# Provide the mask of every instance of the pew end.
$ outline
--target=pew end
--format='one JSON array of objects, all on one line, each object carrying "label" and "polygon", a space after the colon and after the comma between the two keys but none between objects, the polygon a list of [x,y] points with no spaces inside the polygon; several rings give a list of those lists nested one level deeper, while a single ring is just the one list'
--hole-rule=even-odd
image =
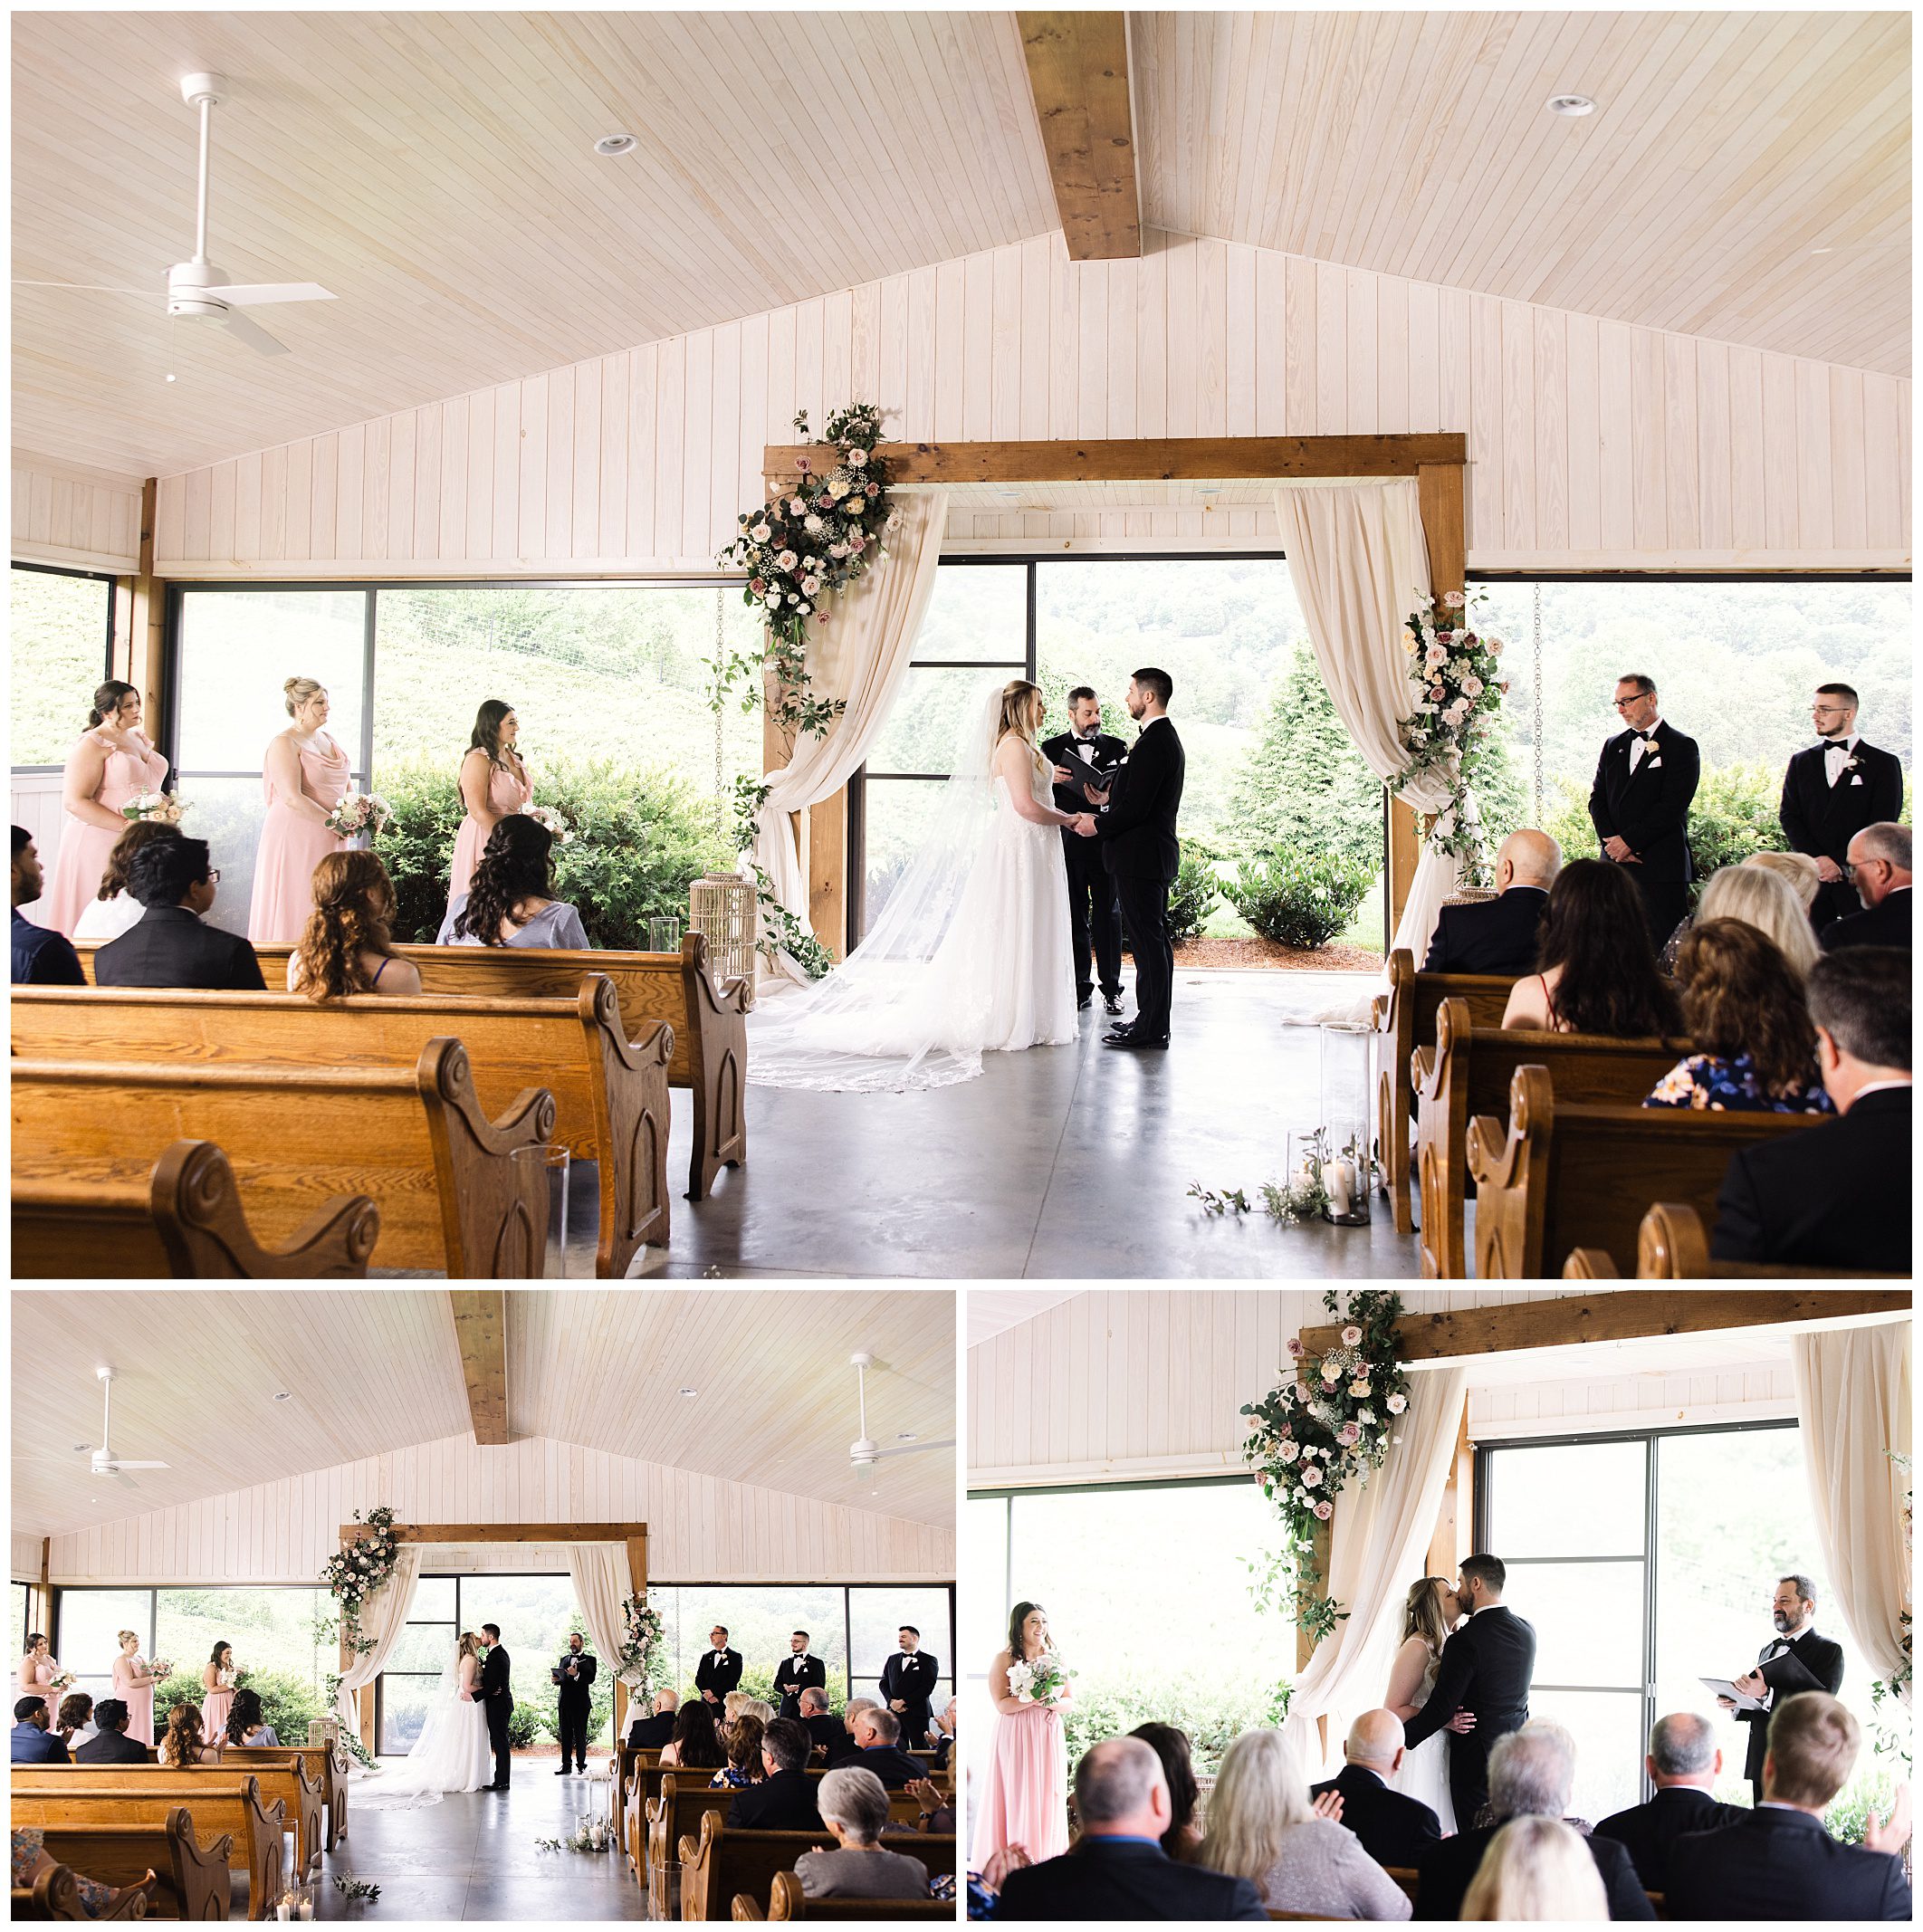
[{"label": "pew end", "polygon": [[[1657,1202],[1645,1212],[1638,1230],[1636,1279],[1669,1280],[1750,1278],[1837,1278],[1905,1279],[1902,1276],[1860,1271],[1716,1260],[1711,1257],[1704,1217],[1694,1206],[1679,1202]],[[1620,1279],[1616,1263],[1605,1249],[1577,1248],[1570,1250],[1563,1272],[1564,1279]]]},{"label": "pew end", "polygon": [[82,1902],[80,1874],[65,1864],[53,1863],[40,1871],[30,1888],[13,1888],[13,1917],[16,1918],[105,1921],[144,1918],[152,1911],[160,1882],[151,1869],[138,1882],[110,1889],[108,1898],[87,1905]]},{"label": "pew end", "polygon": [[956,1907],[952,1901],[934,1899],[878,1899],[829,1898],[810,1900],[804,1892],[799,1879],[791,1871],[776,1874],[770,1883],[769,1906],[765,1913],[755,1897],[736,1893],[732,1902],[732,1917],[737,1920],[835,1919],[839,1920],[906,1920],[932,1919],[953,1923]]}]

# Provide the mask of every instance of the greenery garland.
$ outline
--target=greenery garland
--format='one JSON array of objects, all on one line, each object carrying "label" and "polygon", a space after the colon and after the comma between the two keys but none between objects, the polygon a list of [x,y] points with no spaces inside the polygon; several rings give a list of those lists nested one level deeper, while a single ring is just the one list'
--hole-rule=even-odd
[{"label": "greenery garland", "polygon": [[362,1606],[392,1578],[399,1546],[392,1529],[396,1512],[383,1505],[367,1512],[365,1518],[358,1508],[354,1513],[355,1523],[365,1523],[368,1535],[356,1536],[355,1540],[325,1564],[320,1580],[340,1604],[340,1637],[356,1657],[367,1654],[376,1647],[375,1640],[363,1635],[360,1625]]},{"label": "greenery garland", "polygon": [[[1351,1294],[1338,1344],[1317,1361],[1307,1358],[1298,1336],[1288,1341],[1296,1370],[1257,1403],[1244,1405],[1239,1412],[1252,1420],[1243,1457],[1282,1520],[1283,1540],[1256,1583],[1259,1600],[1292,1611],[1298,1630],[1317,1645],[1347,1614],[1320,1587],[1325,1581],[1313,1564],[1314,1540],[1318,1527],[1332,1518],[1334,1502],[1352,1478],[1365,1482],[1369,1471],[1381,1466],[1407,1408],[1409,1382],[1401,1365],[1395,1325],[1404,1310],[1401,1296],[1391,1289],[1365,1289]],[[1323,1301],[1331,1316],[1339,1315],[1337,1291],[1328,1290]]]},{"label": "greenery garland", "polygon": [[[779,952],[789,954],[810,981],[820,979],[836,964],[828,948],[779,900],[767,870],[751,856],[749,861],[756,889],[761,932],[756,949],[772,966]],[[751,855],[760,830],[758,816],[770,794],[771,787],[742,775],[735,779],[735,837],[737,848],[743,856]]]}]

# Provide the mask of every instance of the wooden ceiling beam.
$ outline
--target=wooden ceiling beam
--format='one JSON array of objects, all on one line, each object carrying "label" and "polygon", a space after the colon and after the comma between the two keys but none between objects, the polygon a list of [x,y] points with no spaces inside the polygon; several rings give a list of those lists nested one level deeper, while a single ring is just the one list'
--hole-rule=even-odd
[{"label": "wooden ceiling beam", "polygon": [[[597,1542],[645,1545],[648,1528],[646,1522],[578,1522],[574,1523],[395,1524],[390,1532],[397,1543],[448,1544],[486,1544]],[[365,1522],[340,1525],[339,1536],[344,1546],[368,1533]]]},{"label": "wooden ceiling beam", "polygon": [[474,1440],[478,1446],[504,1446],[510,1442],[507,1378],[507,1301],[505,1290],[447,1291],[462,1363]]},{"label": "wooden ceiling beam", "polygon": [[1071,261],[1138,258],[1143,253],[1139,185],[1131,100],[1127,14],[1122,12],[1018,12],[1032,98],[1052,181],[1057,212]]}]

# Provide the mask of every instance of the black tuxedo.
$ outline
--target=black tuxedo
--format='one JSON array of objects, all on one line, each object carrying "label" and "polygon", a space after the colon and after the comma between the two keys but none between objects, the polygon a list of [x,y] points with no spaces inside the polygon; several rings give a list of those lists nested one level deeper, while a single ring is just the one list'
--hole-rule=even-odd
[{"label": "black tuxedo", "polygon": [[636,1717],[630,1726],[627,1742],[633,1747],[660,1749],[672,1740],[676,1721],[676,1712],[651,1714]]},{"label": "black tuxedo", "polygon": [[1622,837],[1641,862],[1626,868],[1641,893],[1654,946],[1660,947],[1688,912],[1688,886],[1693,875],[1687,837],[1688,813],[1699,779],[1699,753],[1696,742],[1660,718],[1650,735],[1656,741],[1631,771],[1631,749],[1641,734],[1629,730],[1609,738],[1602,750],[1589,800],[1589,814],[1600,841],[1612,836]]},{"label": "black tuxedo", "polygon": [[[1078,998],[1091,997],[1097,973],[1105,994],[1118,996],[1121,989],[1122,931],[1115,883],[1106,867],[1101,842],[1065,827],[1062,837],[1070,904],[1071,942],[1076,964]],[[1079,740],[1070,732],[1045,741],[1040,749],[1052,766],[1090,765],[1096,770],[1113,770],[1128,753],[1123,740],[1098,732],[1090,741]],[[1077,792],[1059,785],[1054,787],[1054,804],[1064,812],[1084,812],[1090,808]],[[1084,759],[1084,743],[1094,749],[1094,760]]]},{"label": "black tuxedo", "polygon": [[[1873,909],[1860,909],[1825,927],[1821,936],[1824,950],[1832,952],[1853,946],[1875,946],[1911,951],[1911,888],[1899,888],[1887,894],[1880,904]],[[1851,899],[1857,898],[1851,886]]]},{"label": "black tuxedo", "polygon": [[1694,1786],[1679,1785],[1659,1789],[1649,1801],[1613,1814],[1593,1827],[1594,1838],[1613,1840],[1624,1846],[1646,1890],[1665,1892],[1669,1853],[1674,1841],[1683,1834],[1713,1831],[1744,1821],[1749,1815],[1746,1809],[1717,1803],[1709,1793]]},{"label": "black tuxedo", "polygon": [[1736,1153],[1728,1163],[1718,1199],[1711,1255],[1717,1260],[1907,1274],[1911,1265],[1911,1089],[1903,1086],[1861,1095],[1844,1115]]},{"label": "black tuxedo", "polygon": [[799,1718],[799,1700],[801,1691],[809,1688],[826,1688],[826,1669],[824,1660],[807,1653],[798,1657],[791,1653],[781,1660],[774,1678],[774,1689],[778,1702],[778,1716],[786,1718]]},{"label": "black tuxedo", "polygon": [[951,1765],[954,1737],[946,1734],[936,1731],[933,1735],[933,1762],[937,1771],[947,1771]]},{"label": "black tuxedo", "polygon": [[1265,1920],[1268,1915],[1253,1881],[1170,1860],[1159,1844],[1084,1835],[1071,1852],[1008,1873],[994,1916],[998,1919],[1090,1920]]},{"label": "black tuxedo", "polygon": [[901,1790],[928,1775],[928,1766],[896,1745],[877,1745],[856,1749],[844,1763],[869,1770],[890,1790]]},{"label": "black tuxedo", "polygon": [[[1427,1920],[1459,1918],[1463,1899],[1499,1825],[1460,1831],[1426,1851],[1419,1865],[1420,1879],[1412,1918]],[[1655,1914],[1626,1849],[1613,1840],[1593,1836],[1584,1839],[1604,1887],[1612,1920],[1654,1920]],[[1451,1739],[1450,1755],[1453,1762],[1461,1736]]]},{"label": "black tuxedo", "polygon": [[1163,716],[1146,723],[1116,776],[1108,804],[1095,820],[1106,869],[1112,875],[1135,960],[1137,1015],[1132,1028],[1138,1037],[1161,1039],[1169,1034],[1173,960],[1168,927],[1168,892],[1179,871],[1180,853],[1177,822],[1185,774],[1185,755],[1172,722]]},{"label": "black tuxedo", "polygon": [[[1792,756],[1786,768],[1779,808],[1780,823],[1793,850],[1817,857],[1827,856],[1842,868],[1851,837],[1870,824],[1898,820],[1902,804],[1902,772],[1899,759],[1859,739],[1851,752],[1854,766],[1841,772],[1834,787],[1828,782],[1826,743],[1817,743]],[[1844,879],[1821,885],[1810,916],[1819,930],[1858,911],[1861,904],[1852,886]]]},{"label": "black tuxedo", "polygon": [[733,1799],[725,1816],[725,1828],[731,1830],[820,1832],[826,1831],[818,1808],[816,1790],[818,1783],[804,1771],[779,1771],[761,1784],[745,1787]]},{"label": "black tuxedo", "polygon": [[1773,1694],[1769,1711],[1736,1711],[1736,1720],[1750,1726],[1745,1774],[1751,1781],[1757,1803],[1762,1802],[1762,1776],[1769,1717],[1784,1698],[1801,1691],[1822,1690],[1837,1696],[1843,1676],[1843,1654],[1840,1645],[1812,1630],[1795,1640],[1775,1637],[1759,1651],[1757,1668]]},{"label": "black tuxedo", "polygon": [[[563,1673],[558,1688],[560,1732],[562,1769],[566,1768],[571,1753],[576,1768],[584,1771],[592,1686],[598,1674],[598,1659],[584,1650],[580,1653],[564,1652],[556,1668]],[[571,1680],[565,1674],[570,1663],[576,1667],[577,1676]]]},{"label": "black tuxedo", "polygon": [[854,1754],[856,1749],[843,1717],[827,1712],[799,1719],[810,1736],[811,1746],[826,1746],[826,1764],[831,1767]]},{"label": "black tuxedo", "polygon": [[505,1790],[511,1784],[512,1757],[509,1722],[514,1705],[511,1686],[511,1657],[503,1646],[497,1642],[488,1649],[482,1669],[480,1685],[485,1708],[486,1722],[494,1757],[494,1788]]},{"label": "black tuxedo", "polygon": [[1723,1830],[1680,1838],[1673,1848],[1665,1897],[1667,1916],[1672,1919],[1909,1920],[1911,1892],[1897,1856],[1843,1844],[1831,1837],[1822,1820],[1802,1812],[1775,1807],[1743,1813],[1742,1822]]},{"label": "black tuxedo", "polygon": [[1354,1833],[1370,1857],[1383,1867],[1415,1868],[1430,1846],[1440,1838],[1440,1822],[1435,1812],[1421,1802],[1388,1787],[1377,1773],[1347,1764],[1335,1779],[1312,1786],[1312,1795],[1318,1797],[1333,1790],[1340,1793],[1344,1800],[1341,1823]]},{"label": "black tuxedo", "polygon": [[123,1733],[101,1730],[92,1738],[74,1747],[72,1752],[72,1761],[81,1764],[143,1764],[152,1761],[149,1748]]},{"label": "black tuxedo", "polygon": [[1498,1737],[1520,1727],[1529,1718],[1528,1698],[1536,1647],[1533,1627],[1499,1602],[1477,1612],[1449,1637],[1442,1650],[1435,1685],[1421,1710],[1405,1726],[1405,1742],[1411,1751],[1442,1727],[1459,1710],[1468,1709],[1478,1720],[1473,1731],[1451,1736],[1449,1755],[1451,1796],[1459,1828],[1468,1827],[1488,1799],[1487,1761],[1489,1748]]},{"label": "black tuxedo", "polygon": [[[923,1747],[931,1724],[930,1705],[940,1680],[939,1661],[933,1654],[922,1651],[910,1655],[898,1651],[885,1661],[880,1679],[880,1699],[899,1720],[903,1748]],[[901,1699],[906,1708],[893,1713],[894,1700]]]},{"label": "black tuxedo", "polygon": [[1517,885],[1486,902],[1443,906],[1421,971],[1431,972],[1526,975],[1536,969],[1538,929],[1549,897],[1545,888]]},{"label": "black tuxedo", "polygon": [[266,990],[257,957],[247,939],[212,926],[184,906],[148,907],[136,926],[99,948],[95,956],[95,981],[101,986],[202,990]]},{"label": "black tuxedo", "polygon": [[711,1650],[703,1653],[696,1674],[697,1693],[713,1691],[715,1706],[720,1707],[729,1692],[738,1688],[742,1672],[742,1660],[740,1653],[730,1648],[718,1654]]}]

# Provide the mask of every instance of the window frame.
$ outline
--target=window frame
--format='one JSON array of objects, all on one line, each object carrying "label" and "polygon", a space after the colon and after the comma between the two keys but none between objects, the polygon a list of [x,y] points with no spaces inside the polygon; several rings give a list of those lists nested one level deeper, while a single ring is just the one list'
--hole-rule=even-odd
[{"label": "window frame", "polygon": [[[108,592],[100,678],[103,682],[113,675],[113,654],[116,605],[119,594],[118,579],[111,573],[10,559],[11,569],[30,571],[43,575],[64,577],[105,584]],[[64,770],[64,763],[15,763],[9,770],[15,775],[48,775]]]}]

